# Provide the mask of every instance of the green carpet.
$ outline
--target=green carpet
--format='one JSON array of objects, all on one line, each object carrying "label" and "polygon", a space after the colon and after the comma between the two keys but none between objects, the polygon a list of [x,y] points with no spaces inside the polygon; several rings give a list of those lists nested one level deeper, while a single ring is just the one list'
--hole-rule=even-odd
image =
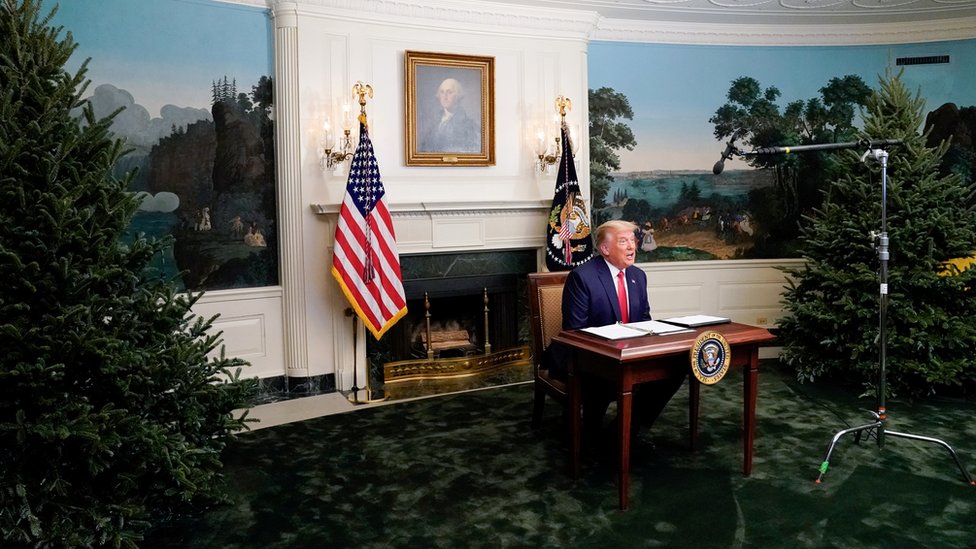
[{"label": "green carpet", "polygon": [[[637,447],[632,462],[630,511],[619,512],[613,462],[590,453],[578,482],[567,476],[568,454],[559,405],[549,401],[542,429],[530,429],[531,385],[519,385],[394,404],[240,434],[228,447],[224,456],[232,503],[191,516],[180,517],[152,532],[144,546],[192,548],[391,547],[789,547],[887,548],[891,547],[976,547],[976,488],[967,484],[946,451],[935,445],[888,437],[882,451],[872,439],[856,446],[849,435],[840,441],[823,484],[813,483],[829,439],[840,429],[869,422],[874,399],[857,399],[853,392],[799,384],[770,362],[761,371],[753,476],[741,476],[741,372],[731,372],[719,385],[702,388],[701,448],[693,454],[687,450],[687,390],[681,389],[647,438],[657,445]],[[940,438],[953,445],[966,466],[976,465],[976,424],[971,419],[971,403],[946,399],[915,406],[889,401],[889,429]]]}]

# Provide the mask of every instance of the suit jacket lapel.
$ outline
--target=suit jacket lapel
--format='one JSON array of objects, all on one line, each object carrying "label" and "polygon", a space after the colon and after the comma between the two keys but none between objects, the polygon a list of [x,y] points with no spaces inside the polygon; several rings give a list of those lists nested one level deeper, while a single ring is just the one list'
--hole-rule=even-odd
[{"label": "suit jacket lapel", "polygon": [[617,297],[616,282],[606,261],[601,258],[600,261],[600,269],[601,275],[599,278],[606,292],[609,303],[610,301],[611,309],[615,314],[615,318],[619,319],[621,318],[620,309]]}]

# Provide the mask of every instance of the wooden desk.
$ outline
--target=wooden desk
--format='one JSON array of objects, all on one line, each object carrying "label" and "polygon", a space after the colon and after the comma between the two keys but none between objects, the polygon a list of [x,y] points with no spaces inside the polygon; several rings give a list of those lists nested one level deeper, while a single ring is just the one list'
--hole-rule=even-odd
[{"label": "wooden desk", "polygon": [[[625,510],[628,506],[632,390],[637,384],[671,377],[688,376],[690,369],[690,350],[698,334],[704,331],[720,332],[729,344],[731,351],[730,367],[743,367],[744,373],[743,417],[744,442],[743,474],[751,475],[758,373],[758,349],[761,344],[770,342],[775,339],[767,330],[737,323],[725,323],[696,329],[692,332],[667,335],[653,335],[617,340],[608,340],[577,330],[563,331],[552,339],[571,348],[571,359],[569,368],[571,451],[570,462],[573,478],[578,478],[580,471],[580,435],[581,377],[588,376],[602,378],[611,382],[617,389],[618,431],[618,480],[620,509]],[[697,442],[700,384],[693,376],[689,376],[690,397],[689,401],[690,445],[693,450]]]}]

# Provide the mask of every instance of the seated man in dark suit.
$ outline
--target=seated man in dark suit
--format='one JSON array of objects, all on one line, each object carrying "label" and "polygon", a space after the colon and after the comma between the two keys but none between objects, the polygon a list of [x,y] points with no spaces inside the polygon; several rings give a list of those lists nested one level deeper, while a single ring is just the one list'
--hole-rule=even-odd
[{"label": "seated man in dark suit", "polygon": [[[596,248],[601,257],[594,257],[571,271],[564,286],[562,306],[562,329],[577,329],[607,325],[619,322],[634,322],[651,320],[650,308],[648,299],[646,274],[634,265],[637,247],[635,233],[637,226],[627,221],[613,220],[598,226],[595,236]],[[682,384],[684,378],[671,378],[643,384],[634,392],[634,405],[635,430],[642,426],[650,427]],[[602,384],[588,384],[584,392],[584,430],[592,430],[600,425],[610,402],[616,399],[615,388]],[[550,367],[550,375],[565,378],[568,350],[554,343],[548,350],[543,365]]]}]

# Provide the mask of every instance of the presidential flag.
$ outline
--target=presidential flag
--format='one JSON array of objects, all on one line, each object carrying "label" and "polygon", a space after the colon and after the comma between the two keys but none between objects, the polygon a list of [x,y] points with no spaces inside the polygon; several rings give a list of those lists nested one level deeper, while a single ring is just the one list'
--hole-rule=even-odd
[{"label": "presidential flag", "polygon": [[360,122],[360,140],[351,162],[345,197],[341,207],[335,235],[334,257],[331,271],[349,302],[365,325],[379,340],[407,311],[394,230],[389,212],[384,201],[385,194],[373,148],[365,125]]},{"label": "presidential flag", "polygon": [[559,170],[557,176],[555,190],[547,227],[546,266],[551,271],[561,271],[570,270],[588,260],[593,254],[590,220],[582,197],[576,172],[567,124],[563,123],[561,127],[561,141],[562,149]]}]

